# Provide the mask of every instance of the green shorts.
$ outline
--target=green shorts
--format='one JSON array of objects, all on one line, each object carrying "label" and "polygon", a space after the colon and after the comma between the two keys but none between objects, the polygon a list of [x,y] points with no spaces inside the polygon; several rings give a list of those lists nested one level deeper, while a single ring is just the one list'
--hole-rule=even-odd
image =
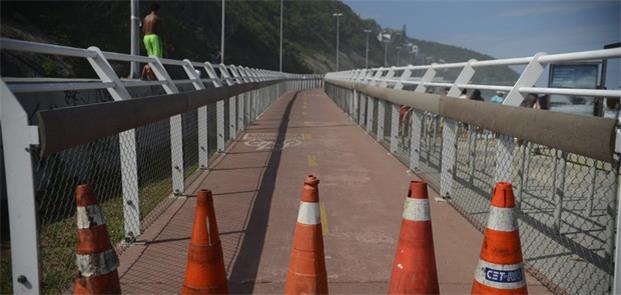
[{"label": "green shorts", "polygon": [[158,35],[154,34],[144,35],[143,41],[147,52],[148,57],[158,57],[162,58],[163,56],[163,45]]}]

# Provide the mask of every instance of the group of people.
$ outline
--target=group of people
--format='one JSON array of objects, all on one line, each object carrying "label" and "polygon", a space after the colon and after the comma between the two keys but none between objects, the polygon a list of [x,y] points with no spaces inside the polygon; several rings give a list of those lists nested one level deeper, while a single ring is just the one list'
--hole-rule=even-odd
[{"label": "group of people", "polygon": [[[550,110],[550,96],[546,94],[539,96],[533,93],[529,93],[524,99],[520,105],[522,107],[532,108],[544,110]],[[472,94],[468,95],[468,89],[463,89],[460,96],[457,98],[463,99],[467,99],[481,101],[485,101],[485,99],[482,95],[480,90],[477,89],[473,90]],[[490,98],[490,102],[501,104],[505,101],[506,91],[497,91],[495,95]]]}]

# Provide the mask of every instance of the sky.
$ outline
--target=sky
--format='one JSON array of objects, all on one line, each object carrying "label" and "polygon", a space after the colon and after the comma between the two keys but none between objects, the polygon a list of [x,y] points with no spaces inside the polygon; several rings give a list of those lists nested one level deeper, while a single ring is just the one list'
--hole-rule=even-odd
[{"label": "sky", "polygon": [[[410,37],[464,47],[499,58],[530,56],[538,52],[557,53],[601,49],[607,44],[621,41],[621,0],[613,1],[570,1],[549,1],[535,0],[512,1],[496,0],[478,1],[438,0],[434,1],[396,0],[345,0],[344,2],[363,18],[373,18],[383,27],[401,28],[403,24],[407,24],[407,32]],[[609,88],[621,88],[620,63],[618,59],[610,62],[608,76]]]}]

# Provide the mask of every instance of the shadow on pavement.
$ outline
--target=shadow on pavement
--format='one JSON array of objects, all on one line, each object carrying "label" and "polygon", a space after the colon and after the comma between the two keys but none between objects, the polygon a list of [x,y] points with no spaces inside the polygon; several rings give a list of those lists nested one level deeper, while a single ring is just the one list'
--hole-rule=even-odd
[{"label": "shadow on pavement", "polygon": [[[232,294],[249,294],[253,292],[261,255],[263,249],[268,222],[272,198],[275,188],[275,184],[277,173],[281,158],[282,152],[280,149],[275,149],[270,155],[268,162],[260,183],[258,192],[253,205],[250,218],[247,224],[246,233],[234,264],[230,272],[229,287]],[[285,139],[292,107],[297,97],[297,92],[288,103],[279,124],[277,138],[276,136],[275,146],[283,145]]]}]

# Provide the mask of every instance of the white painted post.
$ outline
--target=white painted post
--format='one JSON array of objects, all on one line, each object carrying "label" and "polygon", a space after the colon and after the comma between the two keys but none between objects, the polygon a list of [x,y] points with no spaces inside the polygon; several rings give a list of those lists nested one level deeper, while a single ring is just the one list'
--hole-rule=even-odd
[{"label": "white painted post", "polygon": [[[229,138],[232,139],[236,137],[236,120],[235,97],[228,98],[229,110]],[[221,63],[220,67],[222,78],[225,79],[225,83],[229,86],[233,85],[234,83],[228,71],[229,71],[226,65],[222,64]],[[224,151],[225,142],[223,141],[222,145],[222,151]],[[224,105],[222,103],[222,112],[224,112]],[[224,129],[222,135],[223,140],[224,140]],[[224,123],[224,116],[223,120]]]},{"label": "white painted post", "polygon": [[28,115],[17,99],[11,92],[4,82],[0,79],[0,123],[2,127],[2,137],[4,157],[10,234],[12,270],[12,285],[14,294],[40,294],[40,278],[39,267],[37,209],[35,196],[30,145],[38,144],[37,126],[29,126]]},{"label": "white painted post", "polygon": [[[141,234],[140,225],[140,213],[138,189],[138,174],[136,148],[135,129],[131,129],[126,131],[119,133],[120,159],[121,167],[124,225],[125,237],[126,241],[133,241]],[[112,82],[114,86],[107,89],[112,98],[116,101],[127,100],[132,98],[127,90],[104,56],[100,49],[96,47],[89,47],[88,50],[95,52],[96,56],[91,58],[87,58],[91,66],[102,82]]]},{"label": "white painted post", "polygon": [[[216,129],[217,135],[216,139],[217,145],[217,152],[220,153],[224,152],[224,100],[220,100],[216,102]],[[222,77],[218,77],[213,67],[209,62],[204,62],[205,68],[208,75],[212,81],[214,87],[222,87],[226,81],[221,79],[225,78],[223,74]]]},{"label": "white painted post", "polygon": [[[410,140],[410,170],[414,171],[420,168],[421,135],[423,133],[421,132],[423,124],[424,113],[420,110],[412,109],[411,124],[412,132]],[[414,91],[414,92],[419,93],[424,93],[426,89],[425,83],[431,82],[436,75],[436,71],[433,66],[433,65],[427,69],[423,75]]]},{"label": "white painted post", "polygon": [[377,99],[378,105],[377,103],[378,108],[377,113],[378,111],[377,120],[377,132],[376,137],[377,141],[381,141],[380,142],[384,140],[384,136],[385,130],[384,132],[385,116],[385,112],[386,102],[383,100]]},{"label": "white painted post", "polygon": [[[452,119],[444,118],[442,151],[441,172],[440,194],[442,198],[450,198],[453,186],[457,148],[458,122]],[[470,65],[476,60],[472,59],[465,65],[446,95],[453,98],[460,96],[461,90],[457,85],[468,84],[475,72],[474,68]]]},{"label": "white painted post", "polygon": [[[243,103],[245,99],[245,93],[236,96],[235,102],[236,106],[236,113],[235,111],[236,119],[236,134],[241,133],[243,130],[244,125],[243,118],[243,111],[244,113]],[[236,84],[242,84],[246,82],[245,77],[241,76],[240,72],[238,71],[238,67],[234,66],[231,66],[231,71],[236,79]]]},{"label": "white painted post", "polygon": [[[185,193],[184,176],[183,151],[182,116],[180,114],[170,117],[170,131],[171,153],[173,193],[176,195],[181,195]],[[163,87],[167,94],[174,94],[179,93],[179,91],[166,70],[160,59],[155,56],[150,64],[150,65],[154,73],[159,80],[164,82]]]},{"label": "white painted post", "polygon": [[[207,134],[208,130],[207,122],[207,106],[202,106],[197,109],[198,140],[198,154],[199,158],[198,161],[199,169],[208,170],[208,138]],[[184,58],[184,63],[185,63],[183,67],[189,79],[191,79],[193,85],[196,90],[201,90],[205,89],[205,86],[200,79],[200,76],[196,73],[195,69],[190,60]]]},{"label": "white painted post", "polygon": [[[519,87],[530,87],[535,84],[545,69],[544,65],[538,62],[538,59],[546,53],[541,52],[536,54],[525,68],[513,87],[509,92],[503,102],[504,105],[519,106],[524,98],[519,91]],[[497,137],[498,143],[496,146],[497,151],[495,179],[497,181],[511,181],[513,166],[513,151],[515,147],[515,142],[513,137],[499,134]],[[518,200],[520,203],[522,200]]]},{"label": "white painted post", "polygon": [[[617,119],[617,124],[615,132],[615,142],[614,167],[616,167],[616,190],[610,210],[616,208],[616,216],[610,216],[610,221],[607,226],[612,240],[608,248],[610,248],[609,252],[614,256],[614,264],[612,284],[612,294],[621,294],[621,200],[621,171],[620,167],[621,157],[621,115]],[[614,254],[612,251],[611,247],[614,247]]]},{"label": "white painted post", "polygon": [[[385,110],[387,103],[383,100],[378,100],[378,107],[377,132],[376,137],[378,141],[383,141],[385,132],[384,126],[385,122]],[[391,67],[386,75],[383,80],[379,83],[379,87],[387,87],[388,85],[387,79],[394,77],[395,71],[394,67]]]},{"label": "white painted post", "polygon": [[368,99],[367,105],[367,109],[366,128],[367,132],[372,132],[373,122],[374,104],[376,99],[372,97],[368,96],[367,101]]}]

